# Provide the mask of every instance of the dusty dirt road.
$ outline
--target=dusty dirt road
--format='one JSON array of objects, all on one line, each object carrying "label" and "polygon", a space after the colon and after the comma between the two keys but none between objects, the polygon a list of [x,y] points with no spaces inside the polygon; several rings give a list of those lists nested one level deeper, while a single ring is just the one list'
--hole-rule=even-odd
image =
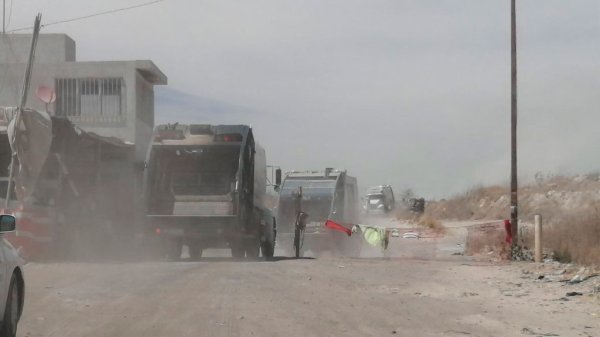
[{"label": "dusty dirt road", "polygon": [[[593,295],[579,296],[561,300],[565,293],[577,287],[556,283],[540,283],[535,276],[535,267],[531,264],[496,264],[479,262],[451,254],[438,243],[397,239],[390,246],[394,257],[350,258],[325,257],[296,260],[281,258],[270,261],[235,261],[224,258],[207,258],[198,262],[91,263],[31,264],[26,265],[27,295],[24,315],[19,328],[20,336],[290,336],[554,336],[600,336],[600,301]],[[423,252],[423,257],[414,255],[415,250]]]}]

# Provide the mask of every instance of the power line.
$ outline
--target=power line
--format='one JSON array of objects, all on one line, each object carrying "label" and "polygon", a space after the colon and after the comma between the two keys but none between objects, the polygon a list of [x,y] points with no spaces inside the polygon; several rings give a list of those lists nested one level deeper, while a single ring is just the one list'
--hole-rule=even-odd
[{"label": "power line", "polygon": [[[136,5],[105,11],[83,16],[47,23],[41,26],[44,27],[65,23],[77,21],[91,18],[104,15],[109,14],[125,11],[148,6],[158,3],[166,1],[167,0],[155,0],[152,1]],[[15,29],[8,31],[8,33],[32,29],[31,25],[30,27],[26,27]]]}]

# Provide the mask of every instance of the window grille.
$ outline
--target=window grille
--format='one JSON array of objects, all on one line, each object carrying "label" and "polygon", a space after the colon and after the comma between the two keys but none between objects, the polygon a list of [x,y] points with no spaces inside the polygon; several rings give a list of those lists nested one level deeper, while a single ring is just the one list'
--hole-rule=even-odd
[{"label": "window grille", "polygon": [[125,121],[125,115],[124,84],[122,78],[62,78],[56,80],[55,86],[57,98],[55,104],[56,116],[66,116],[75,123],[117,123]]}]

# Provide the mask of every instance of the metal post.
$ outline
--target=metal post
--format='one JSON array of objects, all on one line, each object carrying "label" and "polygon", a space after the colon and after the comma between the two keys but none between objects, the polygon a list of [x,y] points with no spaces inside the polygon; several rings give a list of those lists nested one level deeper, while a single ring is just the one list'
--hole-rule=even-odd
[{"label": "metal post", "polygon": [[[27,66],[25,71],[25,75],[23,83],[23,88],[21,93],[21,97],[14,119],[14,132],[13,130],[11,149],[12,151],[11,162],[9,170],[9,177],[7,185],[7,192],[5,204],[5,208],[8,210],[11,193],[13,186],[14,173],[17,157],[16,146],[17,148],[16,141],[19,139],[17,135],[21,128],[20,121],[21,114],[25,106],[27,101],[32,71],[40,28],[41,26],[41,14],[38,14],[35,19],[34,24],[34,29],[32,37],[31,44]],[[12,148],[13,145],[16,148]]]},{"label": "metal post", "polygon": [[542,242],[542,216],[536,213],[535,218],[535,262],[538,263],[542,262],[542,249],[543,251]]},{"label": "metal post", "polygon": [[511,0],[511,199],[511,220],[513,240],[513,247],[519,245],[518,218],[518,207],[517,154],[517,48],[516,17],[516,0]]}]

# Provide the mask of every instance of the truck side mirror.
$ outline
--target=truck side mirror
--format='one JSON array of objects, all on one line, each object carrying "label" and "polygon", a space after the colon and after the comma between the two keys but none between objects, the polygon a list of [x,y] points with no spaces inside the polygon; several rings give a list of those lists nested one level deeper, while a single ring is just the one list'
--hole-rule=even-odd
[{"label": "truck side mirror", "polygon": [[277,189],[278,189],[281,184],[282,180],[282,173],[280,168],[277,168],[275,172],[275,185]]}]

